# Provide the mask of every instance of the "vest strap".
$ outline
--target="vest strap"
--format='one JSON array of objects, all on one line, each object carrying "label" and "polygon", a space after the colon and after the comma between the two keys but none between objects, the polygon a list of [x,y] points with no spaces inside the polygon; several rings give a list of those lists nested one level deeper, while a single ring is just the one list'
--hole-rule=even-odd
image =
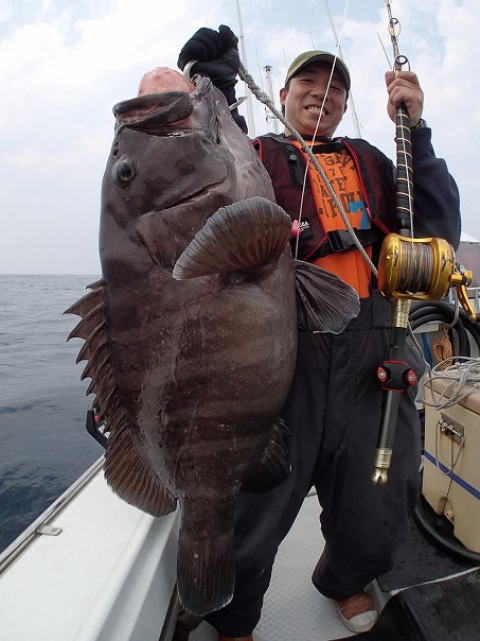
[{"label": "vest strap", "polygon": [[[335,253],[343,252],[355,248],[356,246],[348,230],[334,230],[326,233],[326,239],[308,258],[309,261],[313,261],[319,258]],[[355,230],[356,235],[363,247],[366,247],[375,243],[383,238],[383,234],[375,228],[365,230]]]}]

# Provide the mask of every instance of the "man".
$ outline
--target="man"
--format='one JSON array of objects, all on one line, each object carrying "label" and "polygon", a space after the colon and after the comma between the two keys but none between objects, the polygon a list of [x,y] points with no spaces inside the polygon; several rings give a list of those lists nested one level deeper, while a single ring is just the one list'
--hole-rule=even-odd
[{"label": "man", "polygon": [[[282,415],[291,430],[290,453],[293,469],[288,479],[274,490],[263,494],[240,493],[236,517],[236,584],[234,598],[228,606],[206,618],[219,631],[219,640],[252,640],[252,631],[258,622],[276,551],[292,524],[310,487],[314,484],[322,510],[321,526],[326,545],[311,578],[318,591],[335,601],[341,618],[350,631],[361,632],[370,629],[377,618],[373,601],[363,589],[371,580],[390,569],[394,552],[405,537],[408,513],[417,497],[420,456],[420,436],[413,389],[402,394],[389,483],[382,488],[370,482],[382,409],[382,393],[374,375],[378,364],[388,356],[391,315],[389,302],[379,294],[370,269],[350,240],[336,207],[317,172],[309,165],[305,181],[306,159],[287,127],[282,136],[270,134],[253,141],[274,185],[277,201],[300,225],[297,256],[333,271],[358,291],[361,301],[361,313],[340,336],[300,331],[296,373]],[[384,233],[395,230],[395,189],[392,163],[378,150],[361,139],[332,138],[346,110],[351,77],[344,63],[328,52],[312,51],[299,55],[289,67],[280,97],[287,121],[312,144],[312,149],[344,206],[362,244],[375,262]],[[409,112],[412,128],[415,209],[414,226],[416,236],[441,236],[458,247],[460,232],[459,194],[443,160],[436,158],[430,143],[431,132],[422,119],[423,95],[415,73],[386,74],[390,118],[402,102]],[[226,68],[218,59],[228,50],[231,61],[235,58],[236,42],[231,38],[223,45],[224,26],[218,32],[203,28],[184,45],[178,62],[182,70],[188,60],[200,60],[191,71],[210,75],[214,84],[229,86],[228,102],[234,103],[235,63],[218,83],[218,71]],[[410,362],[420,375],[423,366],[418,355],[411,351]]]}]

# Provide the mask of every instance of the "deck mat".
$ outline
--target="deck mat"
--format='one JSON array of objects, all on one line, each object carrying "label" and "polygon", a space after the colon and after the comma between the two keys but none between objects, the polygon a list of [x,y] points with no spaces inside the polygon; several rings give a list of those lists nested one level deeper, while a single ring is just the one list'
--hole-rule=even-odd
[{"label": "deck mat", "polygon": [[[347,628],[340,622],[334,604],[315,589],[311,581],[311,575],[321,553],[323,546],[319,523],[319,504],[316,496],[310,496],[305,500],[298,517],[291,531],[281,545],[274,566],[271,585],[266,594],[264,607],[261,620],[254,632],[254,641],[326,641],[343,638],[348,632]],[[190,641],[216,641],[217,636],[213,628],[206,623],[202,623],[190,636]]]},{"label": "deck mat", "polygon": [[406,541],[398,550],[392,570],[376,579],[383,592],[389,592],[454,575],[479,566],[449,552],[444,548],[442,548],[421,531],[415,520],[411,518],[409,524],[409,531]]},{"label": "deck mat", "polygon": [[[452,601],[448,593],[444,594],[437,584],[413,587],[421,583],[451,576],[470,569],[471,564],[447,555],[445,551],[437,547],[426,538],[412,519],[408,540],[399,552],[394,569],[378,579],[383,592],[407,588],[391,599],[383,611],[372,633],[347,637],[348,631],[339,620],[332,602],[321,595],[313,587],[310,577],[323,547],[318,521],[319,511],[317,497],[311,496],[306,499],[292,530],[281,545],[274,568],[271,585],[266,595],[262,618],[254,633],[254,641],[327,641],[353,639],[360,641],[456,641],[480,641],[480,593],[476,592],[470,600],[476,602],[468,616],[475,619],[476,636],[467,636],[462,626],[455,624],[464,636],[451,636],[449,627],[455,617],[455,612],[451,613],[453,618],[446,620],[443,616],[432,628],[436,633],[432,636],[419,636],[418,628],[412,627],[415,622],[415,617],[420,618],[425,612],[427,622],[437,617],[435,602],[441,609],[448,610],[452,608],[463,611],[456,603],[457,596]],[[217,635],[214,629],[206,623],[202,623],[190,636],[190,641],[216,641]],[[441,636],[438,631],[443,625],[450,636]],[[476,589],[474,584],[467,583],[466,593]],[[425,602],[432,603],[432,608],[425,608]],[[437,595],[441,592],[443,599]]]},{"label": "deck mat", "polygon": [[358,639],[358,641],[480,641],[480,618],[479,614],[480,598],[480,571],[476,570],[459,577],[435,583],[409,588],[400,592],[389,601],[372,630],[368,633],[343,638],[343,641]]}]

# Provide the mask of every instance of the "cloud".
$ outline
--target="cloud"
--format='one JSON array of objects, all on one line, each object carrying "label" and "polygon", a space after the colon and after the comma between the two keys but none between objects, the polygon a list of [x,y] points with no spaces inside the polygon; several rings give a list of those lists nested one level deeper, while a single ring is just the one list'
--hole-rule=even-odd
[{"label": "cloud", "polygon": [[[3,176],[6,187],[0,197],[4,229],[0,262],[0,271],[26,273],[98,273],[100,268],[97,248],[100,184],[113,132],[112,105],[119,100],[135,96],[142,72],[158,63],[175,66],[180,42],[168,35],[185,30],[185,40],[197,27],[189,17],[194,14],[194,1],[174,3],[167,9],[154,0],[137,3],[135,11],[131,2],[120,0],[112,3],[107,11],[87,11],[87,17],[80,17],[72,4],[60,10],[56,3],[43,3],[27,24],[10,24],[10,34],[0,42],[0,91],[5,98],[0,123],[2,139],[1,161],[5,169]],[[5,20],[13,16],[5,11]]]},{"label": "cloud", "polygon": [[[408,56],[412,68],[417,74],[425,93],[424,117],[432,127],[434,146],[438,155],[447,159],[450,170],[459,185],[462,200],[463,228],[479,238],[480,230],[476,209],[476,174],[473,163],[468,159],[480,143],[480,94],[477,75],[473,70],[473,63],[480,55],[480,42],[477,36],[480,28],[480,9],[477,0],[430,0],[420,3],[410,0],[392,4],[394,15],[400,19],[401,31],[398,41],[401,53]],[[386,94],[384,80],[387,62],[378,40],[379,34],[389,55],[393,59],[387,27],[387,13],[384,5],[367,19],[353,19],[349,17],[342,23],[343,2],[330,2],[338,32],[343,34],[341,46],[353,80],[352,92],[362,129],[362,135],[393,158],[395,157],[393,124],[386,115]],[[271,25],[267,32],[267,45],[263,54],[276,71],[274,80],[277,87],[282,86],[284,71],[284,51],[288,60],[301,51],[312,47],[312,34],[317,47],[334,50],[335,45],[328,21],[317,21],[324,26],[313,34],[309,31]],[[339,129],[339,133],[355,136],[355,132],[349,109]]]},{"label": "cloud", "polygon": [[[100,184],[112,137],[113,121],[111,110],[113,103],[135,95],[143,72],[158,65],[175,66],[179,48],[198,27],[226,23],[237,29],[236,3],[214,0],[202,8],[201,16],[194,1],[170,2],[154,0],[114,0],[100,5],[90,0],[14,3],[0,0],[0,91],[3,97],[0,124],[3,185],[0,200],[2,223],[0,272],[99,272],[97,244]],[[476,0],[406,0],[392,5],[402,23],[400,50],[407,54],[425,89],[425,118],[432,124],[434,144],[439,155],[445,156],[460,186],[464,205],[464,228],[474,236],[480,236],[476,214],[476,164],[469,159],[478,146],[480,97],[473,65],[480,53],[478,38],[480,13]],[[350,11],[341,29],[344,1],[329,0],[338,30],[342,32],[342,48],[353,77],[353,93],[364,137],[393,156],[393,124],[386,117],[384,75],[387,64],[376,35],[380,33],[390,54],[384,3],[350,3]],[[316,2],[304,1],[303,12],[293,3],[263,0],[242,0],[242,11],[249,70],[259,82],[265,65],[272,65],[275,97],[283,83],[286,65],[296,54],[314,46],[331,49],[335,46],[326,14]],[[265,122],[264,106],[255,105],[257,135],[273,127]],[[340,133],[355,135],[348,111]],[[237,94],[245,93],[241,83]]]}]

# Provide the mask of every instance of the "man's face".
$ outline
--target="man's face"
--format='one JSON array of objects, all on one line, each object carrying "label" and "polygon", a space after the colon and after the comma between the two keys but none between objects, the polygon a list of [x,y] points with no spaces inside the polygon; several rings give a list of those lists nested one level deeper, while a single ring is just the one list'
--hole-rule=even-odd
[{"label": "man's face", "polygon": [[290,81],[287,88],[282,89],[280,93],[281,104],[285,106],[285,113],[287,120],[303,135],[314,135],[323,100],[324,104],[322,114],[317,132],[318,136],[331,137],[341,120],[346,109],[346,103],[347,93],[345,85],[340,75],[334,72],[327,96],[325,95],[331,68],[328,63],[315,63],[308,65],[294,76]]}]

